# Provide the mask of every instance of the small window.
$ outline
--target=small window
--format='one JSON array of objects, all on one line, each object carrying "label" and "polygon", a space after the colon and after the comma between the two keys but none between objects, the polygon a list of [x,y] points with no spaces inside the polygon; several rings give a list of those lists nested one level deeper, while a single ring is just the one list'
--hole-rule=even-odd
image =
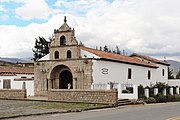
[{"label": "small window", "polygon": [[163,68],[162,70],[162,76],[166,75],[165,74],[165,70]]},{"label": "small window", "polygon": [[11,80],[9,79],[4,79],[3,82],[3,89],[11,89]]},{"label": "small window", "polygon": [[21,78],[28,78],[25,76],[21,76]]},{"label": "small window", "polygon": [[57,51],[55,51],[54,55],[55,53],[54,57],[55,55],[55,59],[59,59],[59,52]]},{"label": "small window", "polygon": [[65,36],[61,36],[60,39],[60,45],[66,45],[66,40]]},{"label": "small window", "polygon": [[128,68],[128,79],[131,79],[132,77],[132,69],[130,68]]},{"label": "small window", "polygon": [[151,77],[151,72],[152,71],[148,70],[148,78],[150,81]]},{"label": "small window", "polygon": [[71,51],[69,49],[67,52],[67,58],[71,58]]}]

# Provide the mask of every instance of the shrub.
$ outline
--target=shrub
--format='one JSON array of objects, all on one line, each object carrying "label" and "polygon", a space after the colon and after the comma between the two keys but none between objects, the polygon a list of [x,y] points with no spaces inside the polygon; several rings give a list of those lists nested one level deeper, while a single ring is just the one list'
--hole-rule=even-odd
[{"label": "shrub", "polygon": [[138,98],[141,99],[145,99],[147,97],[144,95],[139,94],[141,95],[139,95],[138,93]]},{"label": "shrub", "polygon": [[180,95],[167,95],[167,101],[169,102],[173,102],[180,101]]},{"label": "shrub", "polygon": [[144,87],[141,85],[139,85],[138,88],[138,98],[145,98],[144,91]]},{"label": "shrub", "polygon": [[167,102],[167,100],[166,96],[160,93],[158,93],[155,97],[155,98],[157,102],[158,103]]},{"label": "shrub", "polygon": [[180,101],[180,95],[174,95],[175,97],[175,101]]},{"label": "shrub", "polygon": [[156,103],[156,99],[154,97],[150,97],[145,99],[144,98],[144,102],[149,103]]},{"label": "shrub", "polygon": [[156,88],[158,88],[158,92],[161,93],[163,93],[163,91],[166,87],[167,85],[166,84],[161,82],[157,82],[154,86]]},{"label": "shrub", "polygon": [[175,101],[175,96],[173,95],[167,95],[166,97],[168,102],[175,102],[176,100]]},{"label": "shrub", "polygon": [[166,86],[166,89],[167,95],[170,95],[170,86]]},{"label": "shrub", "polygon": [[150,97],[153,97],[154,95],[154,88],[152,87],[150,87],[149,90]]}]

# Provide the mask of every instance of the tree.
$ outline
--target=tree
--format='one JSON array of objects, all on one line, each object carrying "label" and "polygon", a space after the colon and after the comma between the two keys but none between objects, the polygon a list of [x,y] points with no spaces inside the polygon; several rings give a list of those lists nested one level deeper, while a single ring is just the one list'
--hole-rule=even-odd
[{"label": "tree", "polygon": [[103,49],[103,51],[104,51],[108,52],[109,50],[107,46],[105,45]]},{"label": "tree", "polygon": [[168,79],[174,79],[173,72],[172,68],[171,71],[169,67],[168,68]]},{"label": "tree", "polygon": [[41,58],[49,53],[49,49],[48,44],[51,42],[47,41],[44,37],[39,37],[39,39],[35,38],[36,39],[35,44],[35,45],[32,51],[34,52],[34,58],[32,59],[36,60]]},{"label": "tree", "polygon": [[180,79],[180,70],[179,70],[176,76],[176,79]]}]

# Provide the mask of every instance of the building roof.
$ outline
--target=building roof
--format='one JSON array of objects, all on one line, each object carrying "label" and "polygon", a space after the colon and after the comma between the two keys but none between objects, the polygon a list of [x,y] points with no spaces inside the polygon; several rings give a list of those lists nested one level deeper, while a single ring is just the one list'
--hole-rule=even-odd
[{"label": "building roof", "polygon": [[100,57],[100,59],[108,60],[113,61],[125,63],[132,64],[136,65],[149,67],[158,68],[158,66],[155,66],[157,65],[151,62],[146,62],[141,60],[134,57],[131,57],[117,54],[106,52],[90,48],[84,47],[85,46],[81,47],[81,49],[87,51],[96,55]]},{"label": "building roof", "polygon": [[11,73],[16,74],[34,74],[34,68],[23,67],[19,67],[7,66],[0,66],[0,74],[6,73],[10,73],[13,74]]},{"label": "building roof", "polygon": [[170,64],[165,61],[162,61],[151,57],[138,54],[134,53],[131,55],[129,56],[132,57],[139,57],[152,62],[165,65],[169,66]]}]

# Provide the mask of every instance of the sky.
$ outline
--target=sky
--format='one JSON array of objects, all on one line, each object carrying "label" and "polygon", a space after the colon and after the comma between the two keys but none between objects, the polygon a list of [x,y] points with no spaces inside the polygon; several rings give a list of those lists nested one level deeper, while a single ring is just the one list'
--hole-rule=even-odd
[{"label": "sky", "polygon": [[64,16],[67,16],[67,23],[70,27],[75,28],[75,32],[77,40],[82,42],[86,47],[96,48],[96,46],[102,46],[107,45],[111,49],[115,48],[116,44],[121,50],[126,50],[128,54],[137,53],[154,57],[160,59],[169,59],[180,60],[180,0],[0,0],[0,57],[12,57],[25,58],[33,56],[32,48],[34,47],[35,39],[39,36],[44,37],[48,40],[53,34],[54,29],[58,29],[63,24]]}]

